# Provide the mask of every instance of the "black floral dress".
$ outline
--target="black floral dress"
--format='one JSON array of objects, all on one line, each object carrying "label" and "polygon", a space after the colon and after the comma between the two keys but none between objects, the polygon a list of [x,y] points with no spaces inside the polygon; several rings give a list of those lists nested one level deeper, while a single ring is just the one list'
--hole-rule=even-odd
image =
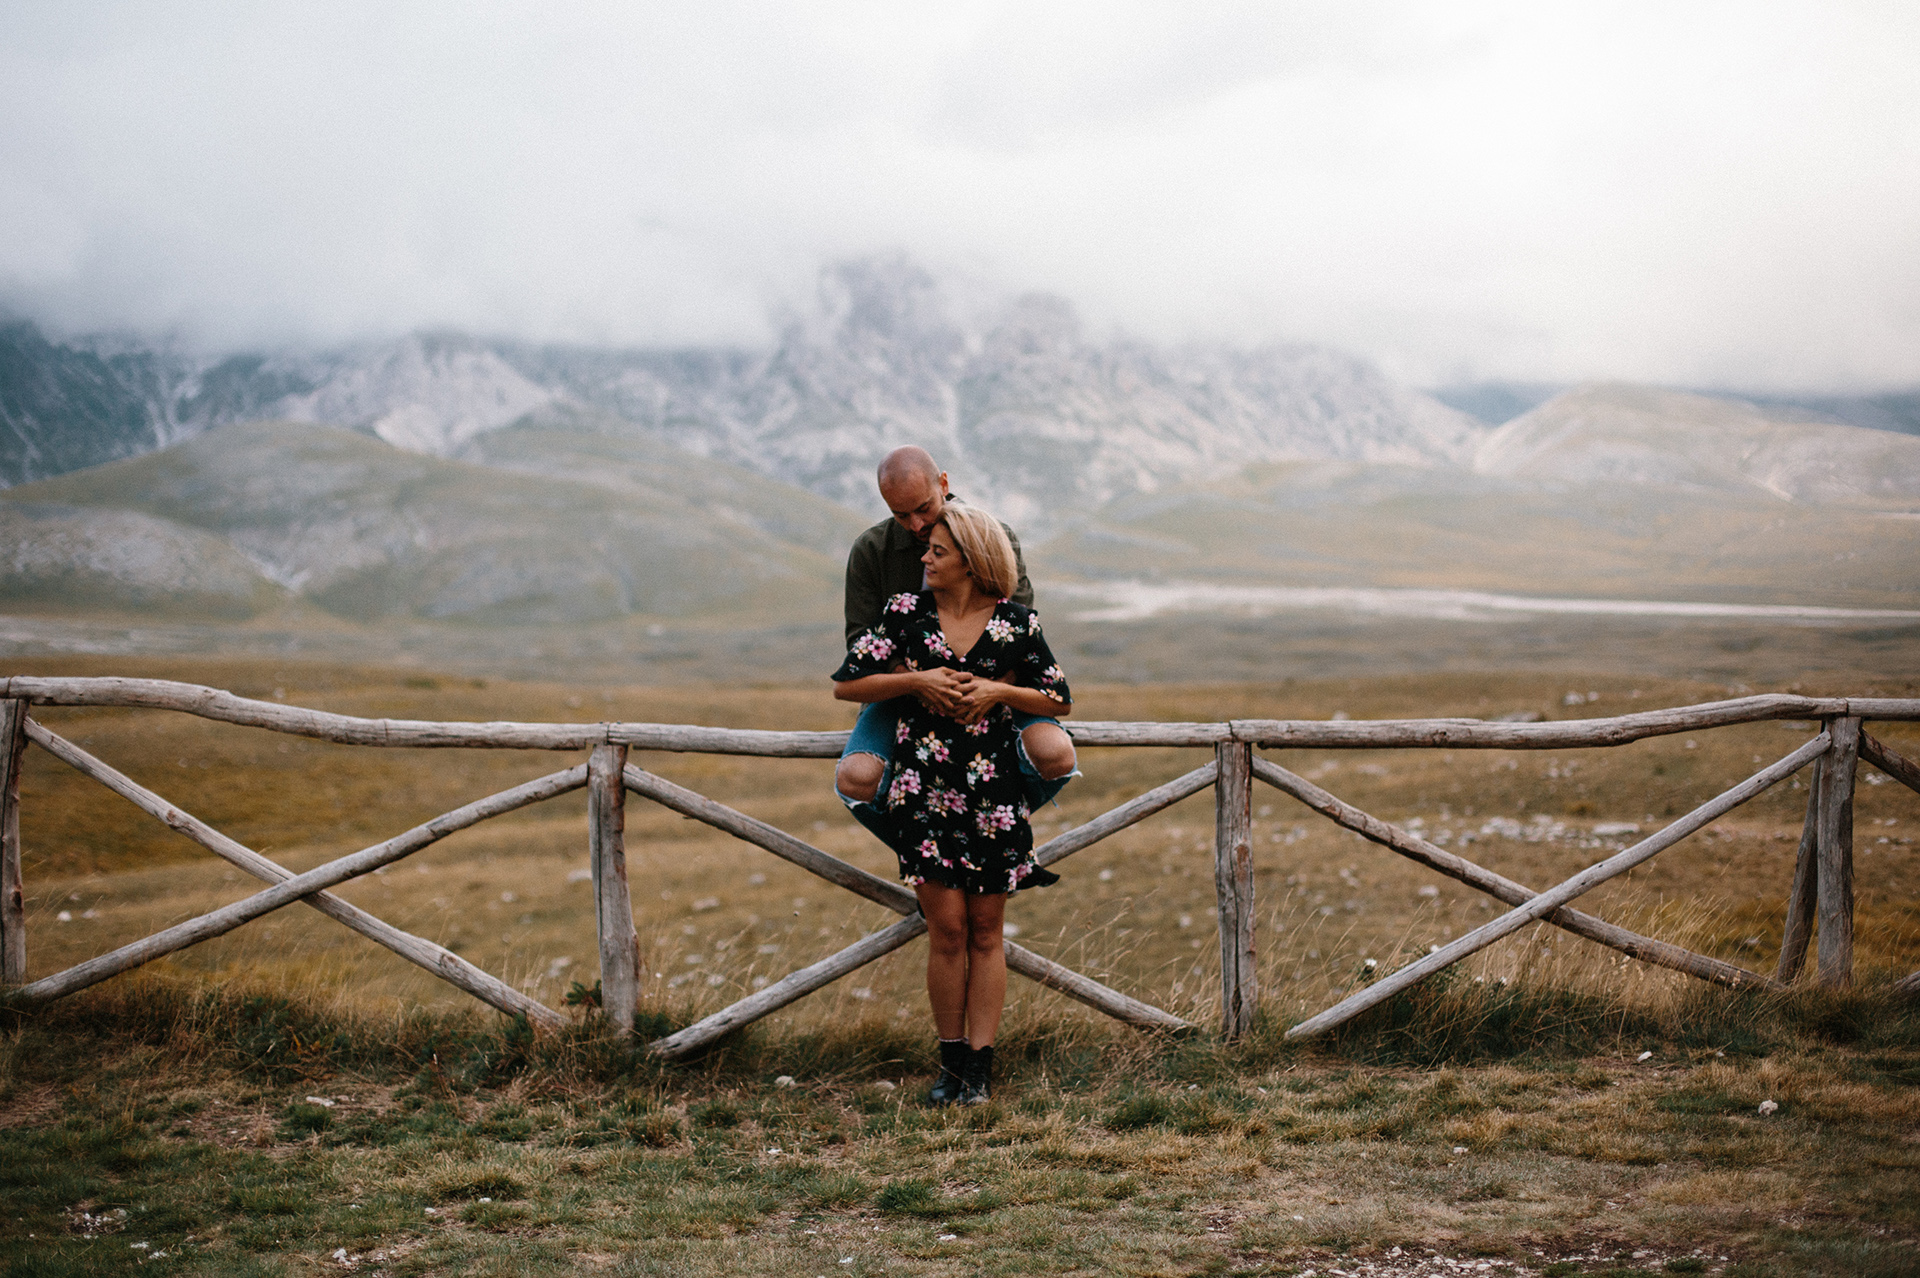
[{"label": "black floral dress", "polygon": [[[900,714],[886,792],[876,800],[880,820],[869,823],[897,854],[905,882],[933,881],[971,893],[1000,893],[1057,882],[1057,876],[1035,865],[1026,786],[1020,768],[1018,733],[1010,707],[998,704],[977,723],[964,725],[909,698],[899,699]],[[1035,612],[1001,599],[975,645],[962,657],[946,643],[932,592],[892,596],[879,623],[858,635],[833,681],[842,682],[904,666],[910,670],[948,668],[1041,691],[1067,705],[1072,701],[1067,682],[1045,641]]]}]

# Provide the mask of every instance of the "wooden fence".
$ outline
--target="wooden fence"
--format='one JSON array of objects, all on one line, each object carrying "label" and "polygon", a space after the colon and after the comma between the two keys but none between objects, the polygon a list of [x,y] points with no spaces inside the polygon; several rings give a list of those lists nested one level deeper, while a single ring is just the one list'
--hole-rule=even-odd
[{"label": "wooden fence", "polygon": [[[684,1058],[915,939],[927,929],[911,891],[629,762],[630,749],[798,758],[837,758],[845,732],[783,732],[635,723],[562,724],[364,719],[246,698],[196,685],[155,679],[0,677],[0,979],[8,1005],[29,1010],[300,901],[503,1011],[550,1029],[566,1023],[562,1015],[424,938],[399,930],[332,894],[330,889],[406,857],[460,829],[558,795],[585,788],[603,1003],[615,1032],[631,1037],[640,968],[625,856],[625,802],[632,793],[733,835],[903,916],[901,920],[649,1046],[667,1058]],[[1730,987],[1782,987],[1800,977],[1818,919],[1815,978],[1826,986],[1846,986],[1853,973],[1852,798],[1859,758],[1920,792],[1920,768],[1864,732],[1865,720],[1920,720],[1920,700],[1769,695],[1599,719],[1525,723],[1454,719],[1346,721],[1238,720],[1219,723],[1073,723],[1069,731],[1080,746],[1205,748],[1214,756],[1198,767],[1040,845],[1036,859],[1048,866],[1211,786],[1215,792],[1215,872],[1221,958],[1222,1032],[1230,1040],[1247,1032],[1258,1009],[1251,798],[1255,779],[1275,787],[1337,824],[1507,904],[1512,909],[1290,1029],[1289,1038],[1317,1034],[1540,919],[1637,959]],[[1819,721],[1821,729],[1800,747],[1650,836],[1538,893],[1339,799],[1256,750],[1311,749],[1559,749],[1615,746],[1656,736],[1779,719]],[[30,715],[35,704],[159,709],[345,744],[381,747],[511,748],[587,753],[584,761],[463,806],[391,838],[298,875],[228,837],[51,731]],[[39,980],[26,982],[26,933],[19,830],[19,770],[26,744],[36,745],[269,886],[260,892]],[[1813,774],[1776,973],[1761,974],[1636,933],[1570,908],[1574,898],[1643,862],[1808,766]],[[1186,1031],[1188,1023],[1007,941],[1010,969],[1144,1030]],[[1899,986],[1920,992],[1920,971]]]}]

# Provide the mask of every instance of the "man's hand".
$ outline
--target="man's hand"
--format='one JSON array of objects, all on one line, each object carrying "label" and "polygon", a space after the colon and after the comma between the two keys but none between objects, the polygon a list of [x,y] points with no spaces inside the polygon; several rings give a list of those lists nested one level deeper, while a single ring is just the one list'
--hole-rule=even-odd
[{"label": "man's hand", "polygon": [[976,681],[972,674],[942,667],[932,670],[917,672],[920,676],[914,694],[927,708],[944,715],[958,718]]},{"label": "man's hand", "polygon": [[992,708],[1003,700],[1006,692],[1013,686],[1003,682],[983,679],[974,679],[968,675],[970,682],[959,707],[951,713],[962,725],[969,725],[979,722]]}]

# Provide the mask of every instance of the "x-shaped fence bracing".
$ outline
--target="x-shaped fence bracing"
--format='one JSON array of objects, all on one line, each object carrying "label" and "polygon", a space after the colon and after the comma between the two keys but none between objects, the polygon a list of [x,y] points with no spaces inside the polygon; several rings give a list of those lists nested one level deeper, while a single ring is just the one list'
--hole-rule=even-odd
[{"label": "x-shaped fence bracing", "polygon": [[[466,723],[355,718],[160,679],[0,677],[0,980],[13,1007],[36,1007],[300,901],[504,1012],[549,1029],[566,1024],[563,1015],[427,939],[404,932],[332,894],[330,889],[409,856],[459,829],[585,787],[603,1005],[615,1032],[630,1036],[639,993],[640,960],[625,857],[625,802],[630,793],[731,834],[902,916],[900,920],[648,1046],[663,1057],[680,1059],[907,944],[927,930],[912,891],[820,850],[797,837],[628,762],[631,749],[802,758],[837,758],[844,732],[780,732],[653,724]],[[1211,748],[1213,759],[1039,846],[1035,859],[1049,866],[1211,786],[1215,794],[1215,884],[1218,903],[1223,1035],[1234,1039],[1249,1031],[1258,1008],[1251,792],[1257,778],[1341,826],[1505,903],[1508,911],[1291,1028],[1289,1038],[1319,1034],[1533,922],[1543,921],[1638,959],[1729,987],[1782,987],[1800,977],[1818,920],[1815,974],[1823,985],[1847,985],[1853,970],[1852,800],[1859,759],[1920,792],[1920,767],[1863,731],[1863,720],[1920,720],[1920,700],[1769,695],[1598,719],[1524,723],[1453,719],[1347,721],[1235,720],[1222,723],[1076,723],[1068,728],[1079,746]],[[1818,732],[1791,752],[1646,838],[1538,893],[1343,801],[1255,749],[1556,749],[1615,746],[1655,736],[1779,719],[1820,721]],[[502,748],[586,752],[587,760],[460,807],[391,838],[297,875],[175,806],[31,717],[34,704],[163,709],[340,743],[380,747]],[[269,886],[247,897],[36,981],[26,981],[25,912],[19,829],[19,773],[30,742]],[[1812,772],[1777,972],[1762,974],[1634,932],[1571,908],[1574,899],[1660,853],[1805,767]],[[1010,969],[1143,1030],[1184,1032],[1193,1025],[1006,940]],[[1899,984],[1920,993],[1920,971]]]}]

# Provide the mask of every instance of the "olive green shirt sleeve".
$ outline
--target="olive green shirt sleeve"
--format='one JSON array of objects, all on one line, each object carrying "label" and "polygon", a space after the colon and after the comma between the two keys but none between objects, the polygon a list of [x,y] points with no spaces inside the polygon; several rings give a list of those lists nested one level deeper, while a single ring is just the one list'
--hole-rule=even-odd
[{"label": "olive green shirt sleeve", "polygon": [[850,644],[855,637],[878,622],[886,598],[883,574],[886,525],[877,525],[861,534],[854,543],[847,560],[844,599],[845,643]]}]

